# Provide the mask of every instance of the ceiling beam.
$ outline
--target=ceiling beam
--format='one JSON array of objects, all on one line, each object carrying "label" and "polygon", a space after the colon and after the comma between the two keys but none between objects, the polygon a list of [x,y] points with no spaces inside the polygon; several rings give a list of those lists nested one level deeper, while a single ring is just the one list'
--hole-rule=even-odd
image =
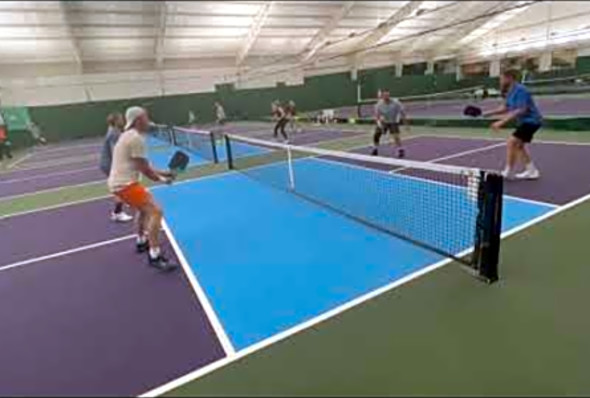
[{"label": "ceiling beam", "polygon": [[[450,45],[451,42],[454,42],[465,35],[463,32],[467,31],[471,31],[484,24],[487,20],[476,20],[459,28],[455,31],[440,35],[438,40],[429,44],[428,48],[420,50],[428,53],[430,49],[434,49],[433,53],[439,54],[443,54]],[[483,12],[488,12],[498,6],[498,1],[494,2],[457,2],[458,9],[453,9],[452,17],[444,21],[445,24],[454,22],[465,19],[465,17],[473,13],[474,9],[485,7],[486,5],[491,6],[486,8]],[[433,35],[425,35],[410,41],[400,49],[399,54],[402,58],[414,53],[423,44],[425,40],[431,38]]]},{"label": "ceiling beam", "polygon": [[274,3],[274,1],[270,1],[263,4],[259,11],[254,17],[252,23],[248,32],[240,49],[236,58],[236,65],[239,66],[241,65],[248,55],[256,40],[263,26]]},{"label": "ceiling beam", "polygon": [[59,6],[65,23],[68,37],[72,48],[74,59],[80,73],[83,73],[83,63],[81,51],[80,46],[78,40],[73,31],[71,17],[68,7],[69,7],[68,2],[63,0],[59,2]]},{"label": "ceiling beam", "polygon": [[348,15],[354,5],[354,1],[347,1],[333,17],[310,41],[306,46],[300,61],[304,62],[312,58],[321,47],[326,43],[326,39],[333,30],[337,28],[342,19]]},{"label": "ceiling beam", "polygon": [[167,1],[160,1],[158,5],[158,16],[156,20],[155,32],[154,55],[155,57],[156,69],[161,69],[163,65],[164,60],[165,48],[165,39],[167,22],[168,12]]},{"label": "ceiling beam", "polygon": [[[487,18],[483,18],[462,26],[464,27],[454,34],[449,36],[445,41],[433,47],[434,52],[436,55],[451,51],[455,51],[458,49],[463,48],[473,41],[480,37],[479,35],[470,37],[471,34],[492,20],[508,13],[508,18],[504,19],[492,29],[495,30],[506,23],[517,15],[529,8],[533,3],[514,9],[514,3],[499,1],[495,6],[487,8],[483,13],[487,13],[506,8],[505,12]],[[519,2],[523,4],[527,2]],[[486,32],[481,34],[488,34]]]},{"label": "ceiling beam", "polygon": [[408,3],[399,9],[394,13],[385,21],[380,24],[377,28],[373,30],[363,39],[354,48],[355,51],[368,48],[376,44],[392,30],[396,26],[405,19],[409,17],[420,8],[423,2],[421,1],[413,0]]}]

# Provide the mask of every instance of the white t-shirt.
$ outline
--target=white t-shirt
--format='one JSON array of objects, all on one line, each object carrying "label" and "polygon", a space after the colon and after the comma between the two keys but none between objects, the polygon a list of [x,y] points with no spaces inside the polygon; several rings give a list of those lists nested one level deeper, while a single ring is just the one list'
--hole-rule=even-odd
[{"label": "white t-shirt", "polygon": [[216,115],[218,120],[222,120],[226,118],[225,112],[222,106],[217,106],[216,111]]},{"label": "white t-shirt", "polygon": [[147,159],[145,138],[133,128],[121,134],[114,148],[112,156],[112,162],[111,169],[107,184],[111,192],[116,192],[122,189],[128,185],[139,181],[140,177],[140,173],[136,168],[133,159],[142,158]]},{"label": "white t-shirt", "polygon": [[5,126],[5,123],[1,113],[0,114],[0,126]]}]

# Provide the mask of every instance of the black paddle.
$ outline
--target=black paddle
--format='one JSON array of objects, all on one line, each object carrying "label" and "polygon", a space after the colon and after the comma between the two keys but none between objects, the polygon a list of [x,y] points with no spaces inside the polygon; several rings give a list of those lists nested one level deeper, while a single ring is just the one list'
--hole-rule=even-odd
[{"label": "black paddle", "polygon": [[187,168],[189,164],[190,160],[189,156],[185,153],[179,150],[175,152],[169,162],[168,167],[172,175],[172,179],[175,180],[178,174],[184,172]]},{"label": "black paddle", "polygon": [[481,108],[473,105],[468,105],[464,108],[463,113],[465,116],[474,117],[478,117],[482,116],[483,113]]}]

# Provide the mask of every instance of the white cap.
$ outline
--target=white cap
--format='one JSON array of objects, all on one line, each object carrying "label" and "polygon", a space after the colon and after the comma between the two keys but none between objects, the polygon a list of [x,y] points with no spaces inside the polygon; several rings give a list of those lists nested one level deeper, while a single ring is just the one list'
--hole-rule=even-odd
[{"label": "white cap", "polygon": [[132,126],[136,119],[146,113],[145,109],[141,107],[137,106],[133,106],[126,109],[125,117],[126,121],[125,130],[127,130]]}]

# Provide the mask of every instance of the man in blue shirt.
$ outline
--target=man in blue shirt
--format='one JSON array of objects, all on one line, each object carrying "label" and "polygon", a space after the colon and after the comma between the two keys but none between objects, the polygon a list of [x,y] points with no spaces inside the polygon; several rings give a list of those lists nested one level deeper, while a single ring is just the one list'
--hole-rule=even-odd
[{"label": "man in blue shirt", "polygon": [[[502,117],[491,125],[492,130],[498,131],[508,123],[515,120],[517,127],[507,142],[507,153],[506,166],[502,174],[507,179],[536,179],[540,178],[540,173],[534,164],[526,145],[531,142],[535,133],[542,127],[542,117],[528,89],[517,81],[519,73],[511,69],[501,73],[500,80],[501,93],[505,93],[505,103],[502,107],[484,114],[484,116],[501,115]],[[522,173],[515,174],[515,168],[518,163],[522,164],[525,169]]]},{"label": "man in blue shirt", "polygon": [[[110,173],[112,162],[112,158],[113,150],[122,132],[125,122],[123,116],[119,113],[114,113],[109,115],[107,119],[108,129],[103,145],[100,158],[100,170],[108,177]],[[115,196],[115,205],[111,215],[111,219],[116,222],[120,222],[125,223],[133,220],[133,217],[124,212],[122,201]]]}]

